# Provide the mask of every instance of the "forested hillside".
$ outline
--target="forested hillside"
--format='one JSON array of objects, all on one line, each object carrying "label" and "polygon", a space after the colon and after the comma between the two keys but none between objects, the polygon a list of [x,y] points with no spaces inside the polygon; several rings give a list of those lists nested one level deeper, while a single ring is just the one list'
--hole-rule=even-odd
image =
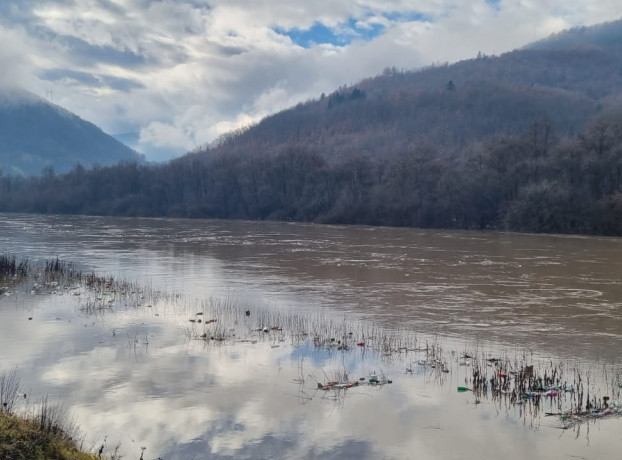
[{"label": "forested hillside", "polygon": [[622,21],[589,28],[570,31],[499,57],[479,56],[471,60],[414,71],[387,70],[382,74],[268,117],[256,126],[225,136],[214,145],[160,166],[126,164],[90,170],[79,167],[65,175],[48,174],[32,179],[5,177],[0,180],[0,210],[6,211],[295,220],[336,223],[456,228],[503,228],[522,231],[622,235]]},{"label": "forested hillside", "polygon": [[[365,156],[375,160],[400,154],[418,144],[432,144],[440,148],[441,153],[459,154],[473,143],[498,135],[518,135],[535,122],[548,122],[559,136],[575,135],[591,120],[618,115],[622,106],[622,20],[596,27],[575,30],[560,34],[526,48],[495,57],[481,56],[451,65],[439,65],[421,70],[405,71],[386,69],[381,75],[338,90],[269,117],[247,130],[224,137],[220,143],[199,153],[204,155],[235,154],[243,155],[271,154],[294,145],[300,145],[318,152],[330,162],[341,161],[347,158]],[[583,45],[579,37],[586,37]]]}]

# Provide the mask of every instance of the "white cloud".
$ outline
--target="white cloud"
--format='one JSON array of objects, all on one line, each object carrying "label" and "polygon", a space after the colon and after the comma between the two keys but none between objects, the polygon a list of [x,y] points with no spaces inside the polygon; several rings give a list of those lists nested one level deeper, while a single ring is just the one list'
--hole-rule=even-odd
[{"label": "white cloud", "polygon": [[[178,0],[86,0],[78,2],[63,0],[28,2],[6,0],[0,7],[0,38],[7,46],[0,48],[1,84],[18,83],[41,96],[52,88],[57,103],[111,132],[140,131],[140,145],[149,158],[151,147],[158,147],[159,160],[165,147],[173,155],[209,142],[227,130],[247,125],[272,112],[381,72],[384,67],[413,68],[436,62],[450,62],[475,56],[479,50],[487,54],[503,53],[568,27],[617,19],[620,13],[617,0],[576,0],[562,3],[551,0],[502,0],[494,7],[484,0],[391,0],[319,0],[312,2],[300,0]],[[305,49],[277,30],[307,29],[318,22],[353,40],[345,46],[322,44]],[[385,29],[382,34],[366,42],[348,29],[369,30],[380,25]]]},{"label": "white cloud", "polygon": [[179,127],[169,123],[157,122],[152,122],[140,130],[140,143],[152,145],[159,148],[163,147],[181,150],[186,149],[186,150],[191,146],[188,142],[188,136],[183,127]]},{"label": "white cloud", "polygon": [[33,65],[28,58],[31,52],[30,40],[23,30],[19,28],[10,30],[6,28],[0,22],[0,43],[7,44],[11,44],[11,46],[0,46],[0,65],[2,69],[0,73],[0,87],[7,86],[14,86],[19,84],[30,83],[33,79]]}]

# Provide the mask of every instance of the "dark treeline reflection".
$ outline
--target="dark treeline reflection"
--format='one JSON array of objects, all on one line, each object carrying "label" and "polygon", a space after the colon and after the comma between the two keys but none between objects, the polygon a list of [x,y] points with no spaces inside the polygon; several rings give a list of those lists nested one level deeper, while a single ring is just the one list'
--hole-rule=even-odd
[{"label": "dark treeline reflection", "polygon": [[378,158],[356,157],[327,161],[322,152],[297,145],[286,146],[268,154],[259,147],[254,151],[219,154],[208,151],[188,155],[164,165],[150,166],[130,163],[87,170],[79,165],[67,174],[57,175],[50,168],[37,177],[0,176],[0,212],[66,213],[129,216],[158,216],[293,220],[332,223],[449,228],[503,228],[517,231],[622,235],[622,124],[598,122],[571,139],[556,136],[552,125],[543,122],[534,124],[518,135],[497,136],[471,145],[463,151],[444,151],[433,145],[417,144]]}]

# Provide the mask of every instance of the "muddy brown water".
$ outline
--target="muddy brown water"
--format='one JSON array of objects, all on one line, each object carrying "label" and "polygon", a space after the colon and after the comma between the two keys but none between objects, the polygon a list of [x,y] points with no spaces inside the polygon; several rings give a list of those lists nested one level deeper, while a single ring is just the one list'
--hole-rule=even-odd
[{"label": "muddy brown water", "polygon": [[[86,434],[85,441],[97,448],[105,437],[108,447],[119,441],[127,458],[137,458],[146,446],[144,458],[433,458],[615,458],[621,447],[619,419],[597,420],[572,430],[560,430],[550,418],[529,414],[530,408],[455,393],[469,371],[456,367],[441,379],[425,370],[405,374],[409,362],[387,361],[358,350],[347,354],[316,352],[275,342],[233,343],[214,348],[187,339],[186,313],[175,309],[119,309],[96,315],[83,313],[67,295],[31,296],[14,294],[0,301],[0,371],[16,368],[34,395],[48,393],[66,402]],[[459,351],[477,343],[489,348],[525,350],[554,361],[588,364],[616,373],[622,341],[622,240],[609,238],[469,232],[236,221],[115,218],[0,214],[0,250],[38,261],[57,257],[74,262],[81,268],[173,292],[190,299],[215,298],[280,310],[325,314],[349,320],[373,321],[385,329],[415,331],[425,337],[439,337]],[[316,382],[343,368],[356,378],[380,370],[393,376],[394,384],[377,388],[361,387],[341,395],[314,392]]]}]

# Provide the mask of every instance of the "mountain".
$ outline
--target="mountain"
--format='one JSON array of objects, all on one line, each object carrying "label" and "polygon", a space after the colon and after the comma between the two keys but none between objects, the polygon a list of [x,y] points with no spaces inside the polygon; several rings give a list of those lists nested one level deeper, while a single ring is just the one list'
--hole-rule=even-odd
[{"label": "mountain", "polygon": [[449,65],[437,65],[414,71],[385,70],[383,74],[360,82],[270,116],[247,130],[226,136],[200,154],[212,156],[224,154],[274,153],[297,144],[314,151],[333,163],[363,156],[376,160],[401,154],[417,145],[434,145],[439,152],[456,153],[469,148],[474,143],[499,135],[517,135],[535,123],[548,123],[557,135],[564,136],[575,134],[593,120],[620,112],[622,87],[622,20],[597,26],[570,30],[500,56],[481,56]]},{"label": "mountain", "polygon": [[44,168],[51,167],[57,173],[67,172],[79,163],[86,168],[95,165],[107,166],[123,161],[142,161],[142,157],[128,147],[105,133],[95,125],[86,121],[64,109],[23,90],[15,89],[0,90],[0,169],[4,174],[19,175],[32,175],[41,174]]}]

